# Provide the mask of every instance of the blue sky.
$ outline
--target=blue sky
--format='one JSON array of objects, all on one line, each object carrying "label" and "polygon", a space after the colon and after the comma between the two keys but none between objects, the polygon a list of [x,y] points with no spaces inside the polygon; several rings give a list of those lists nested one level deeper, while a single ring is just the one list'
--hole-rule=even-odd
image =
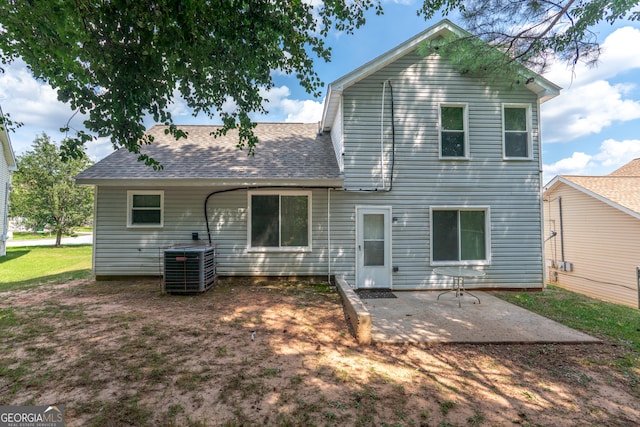
[{"label": "blue sky", "polygon": [[[634,158],[640,157],[640,22],[618,22],[614,26],[604,23],[595,29],[603,50],[598,67],[589,69],[579,64],[574,73],[561,64],[556,64],[545,74],[546,78],[563,87],[562,95],[542,105],[543,157],[545,182],[559,174],[594,175],[606,174]],[[379,16],[371,13],[366,24],[353,35],[333,33],[328,36],[327,42],[333,49],[332,62],[316,61],[316,71],[327,84],[394,47],[439,21],[440,17],[427,21],[415,14],[421,1],[384,2],[385,15]],[[29,149],[35,137],[44,131],[58,142],[65,137],[58,131],[74,114],[68,106],[57,101],[55,92],[52,88],[33,79],[24,63],[18,61],[6,67],[6,72],[0,75],[0,106],[15,119],[26,125],[10,135],[14,149],[18,155]],[[269,112],[268,116],[254,116],[257,121],[274,121],[315,122],[321,119],[323,98],[314,98],[301,89],[293,77],[275,74],[276,87],[265,95]],[[193,117],[179,100],[173,107],[174,121],[179,124],[213,124],[208,117]],[[88,145],[88,152],[96,160],[105,156],[112,150],[108,140],[101,139]],[[82,117],[73,117],[71,127],[82,128]],[[463,26],[452,14],[448,19]]]}]

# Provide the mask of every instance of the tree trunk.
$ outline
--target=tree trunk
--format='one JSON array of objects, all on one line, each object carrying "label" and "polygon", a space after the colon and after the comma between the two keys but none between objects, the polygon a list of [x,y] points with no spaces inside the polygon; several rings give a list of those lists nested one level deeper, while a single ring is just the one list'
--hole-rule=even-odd
[{"label": "tree trunk", "polygon": [[56,234],[56,238],[55,247],[60,247],[61,245],[62,233],[62,229],[58,229]]}]

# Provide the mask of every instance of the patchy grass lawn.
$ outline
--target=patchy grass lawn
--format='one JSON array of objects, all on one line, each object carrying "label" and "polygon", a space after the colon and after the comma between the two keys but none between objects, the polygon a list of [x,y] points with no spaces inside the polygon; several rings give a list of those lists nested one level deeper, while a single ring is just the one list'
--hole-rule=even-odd
[{"label": "patchy grass lawn", "polygon": [[[42,286],[0,294],[0,405],[61,404],[66,408],[67,425],[205,426],[275,425],[424,426],[530,426],[637,425],[640,421],[640,389],[637,350],[604,332],[599,335],[604,344],[578,345],[385,345],[358,347],[348,331],[337,292],[325,284],[270,282],[258,284],[225,282],[198,296],[164,296],[159,281],[101,282],[84,279],[64,284]],[[547,305],[563,291],[550,290],[529,300],[530,305]],[[527,301],[529,296],[512,295],[517,300]]]},{"label": "patchy grass lawn", "polygon": [[63,283],[80,278],[85,278],[91,276],[91,263],[92,245],[75,245],[73,246],[64,246],[57,248],[48,246],[8,247],[6,256],[0,258],[0,292],[14,289],[18,289],[45,283],[52,284]]}]

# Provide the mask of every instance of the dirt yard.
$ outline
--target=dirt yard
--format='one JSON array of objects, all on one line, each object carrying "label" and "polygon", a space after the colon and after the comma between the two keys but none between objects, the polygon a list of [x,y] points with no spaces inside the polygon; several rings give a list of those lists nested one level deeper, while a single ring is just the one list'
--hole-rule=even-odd
[{"label": "dirt yard", "polygon": [[452,426],[486,425],[561,426],[627,426],[640,424],[640,373],[629,370],[628,355],[612,343],[584,345],[392,345],[359,347],[348,331],[338,293],[328,286],[278,282],[257,284],[225,283],[199,296],[163,296],[159,282],[96,282],[85,280],[65,285],[0,294],[0,405],[32,405],[59,404],[65,406],[67,425],[203,426],[207,425]]}]

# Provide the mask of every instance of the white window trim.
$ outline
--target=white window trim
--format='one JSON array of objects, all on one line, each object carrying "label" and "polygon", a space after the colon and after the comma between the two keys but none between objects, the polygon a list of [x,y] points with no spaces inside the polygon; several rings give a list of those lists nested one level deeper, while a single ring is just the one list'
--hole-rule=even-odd
[{"label": "white window trim", "polygon": [[[160,228],[164,227],[164,190],[127,190],[127,228]],[[134,195],[160,195],[160,224],[133,224],[132,221],[133,199]]]},{"label": "white window trim", "polygon": [[[440,103],[438,106],[438,153],[439,159],[444,160],[469,160],[469,128],[468,105],[467,103]],[[464,156],[443,156],[442,153],[442,107],[459,107],[463,108],[464,146]]]},{"label": "white window trim", "polygon": [[[247,192],[248,201],[247,202],[247,252],[312,252],[312,191],[298,190],[253,190]],[[252,224],[252,195],[295,196],[307,196],[308,200],[308,246],[265,247],[255,246],[251,246]],[[278,222],[281,224],[281,217]]]},{"label": "white window trim", "polygon": [[[503,160],[527,161],[533,159],[532,138],[532,119],[531,110],[532,112],[531,104],[515,103],[503,103],[501,108],[502,124],[502,146]],[[506,140],[505,136],[507,131],[505,129],[506,122],[505,117],[505,108],[526,108],[527,143],[527,157],[510,157],[506,155]]]},{"label": "white window trim", "polygon": [[[483,265],[491,265],[491,211],[489,206],[461,206],[455,205],[451,206],[447,205],[441,206],[432,206],[429,208],[430,246],[430,262],[431,266],[460,266]],[[485,252],[486,258],[483,260],[470,260],[448,261],[434,261],[433,256],[434,247],[433,236],[433,211],[442,211],[445,210],[468,211],[485,211]],[[461,250],[461,246],[457,249]]]}]

